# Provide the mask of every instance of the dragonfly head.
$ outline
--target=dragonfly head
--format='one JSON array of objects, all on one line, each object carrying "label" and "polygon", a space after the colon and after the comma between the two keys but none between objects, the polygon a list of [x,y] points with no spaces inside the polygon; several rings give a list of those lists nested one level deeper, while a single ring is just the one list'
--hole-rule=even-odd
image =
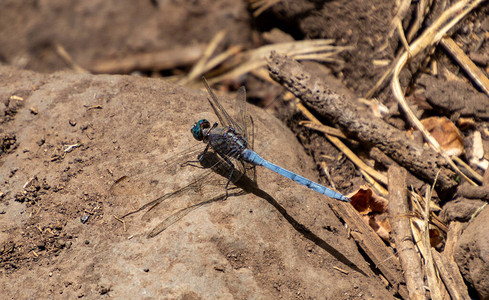
[{"label": "dragonfly head", "polygon": [[197,122],[191,127],[191,132],[194,138],[199,141],[202,141],[208,130],[211,126],[210,127],[210,122],[205,119],[202,119]]}]

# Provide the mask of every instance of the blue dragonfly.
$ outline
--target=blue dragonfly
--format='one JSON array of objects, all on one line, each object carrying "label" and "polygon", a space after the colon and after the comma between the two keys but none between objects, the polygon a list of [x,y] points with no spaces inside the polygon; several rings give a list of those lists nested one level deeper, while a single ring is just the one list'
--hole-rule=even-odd
[{"label": "blue dragonfly", "polygon": [[[190,130],[195,139],[204,143],[205,147],[201,146],[197,149],[187,150],[185,154],[178,154],[166,161],[167,167],[179,165],[175,162],[181,162],[180,167],[192,166],[206,169],[207,171],[192,180],[185,186],[174,191],[163,195],[137,209],[123,216],[124,217],[148,208],[147,214],[164,201],[186,194],[195,195],[199,193],[207,199],[187,206],[166,218],[151,231],[148,237],[155,236],[180,219],[194,209],[203,205],[219,200],[226,200],[230,195],[239,195],[246,193],[240,188],[235,192],[235,187],[230,188],[231,183],[235,186],[240,186],[239,181],[245,181],[244,185],[256,185],[256,179],[255,166],[262,166],[313,190],[334,199],[342,201],[349,202],[349,198],[322,185],[283,168],[264,159],[253,151],[254,141],[254,132],[253,119],[246,112],[246,92],[244,86],[238,90],[236,98],[239,112],[237,116],[238,122],[229,115],[217,98],[204,77],[203,82],[210,96],[208,100],[219,121],[212,124],[206,119],[201,119],[193,124]],[[141,179],[136,185],[124,175],[114,185],[115,189],[119,189],[118,185],[140,186]],[[224,193],[216,193],[216,187],[208,187],[213,185],[224,185]],[[220,180],[214,180],[212,175],[217,173],[226,179],[225,184]],[[185,157],[194,156],[198,152],[197,160],[185,160]],[[120,184],[125,181],[130,182]],[[207,187],[207,191],[203,191]],[[232,194],[228,192],[232,190]]]},{"label": "blue dragonfly", "polygon": [[[208,120],[202,119],[195,123],[191,128],[191,132],[194,138],[205,143],[206,147],[202,154],[204,154],[211,148],[225,161],[230,165],[231,169],[226,189],[230,183],[235,166],[229,158],[233,158],[239,161],[241,160],[254,166],[262,166],[281,175],[309,188],[310,189],[334,199],[342,201],[349,202],[349,198],[322,185],[283,168],[264,159],[255,152],[248,148],[248,143],[245,135],[242,135],[238,132],[245,132],[227,113],[220,103],[210,87],[203,76],[203,82],[211,97],[209,101],[220,121],[225,126],[219,127],[219,122],[215,122],[212,126]],[[245,103],[245,90],[242,86],[238,92],[238,101]],[[246,124],[246,118],[243,123]]]}]

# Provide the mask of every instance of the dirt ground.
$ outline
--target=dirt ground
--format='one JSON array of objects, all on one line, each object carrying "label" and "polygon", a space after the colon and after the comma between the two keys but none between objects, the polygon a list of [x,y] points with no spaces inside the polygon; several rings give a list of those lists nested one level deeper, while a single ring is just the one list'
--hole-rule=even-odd
[{"label": "dirt ground", "polygon": [[[148,213],[142,211],[124,218],[120,217],[150,201],[184,187],[205,171],[188,166],[171,171],[165,162],[196,143],[189,133],[190,126],[200,118],[215,119],[204,92],[172,83],[171,78],[188,72],[190,66],[180,63],[167,68],[124,69],[123,73],[143,76],[77,74],[60,49],[67,52],[74,63],[96,74],[101,62],[123,59],[135,54],[184,49],[199,50],[223,28],[228,30],[222,49],[238,44],[250,49],[266,43],[265,32],[280,29],[296,40],[330,38],[339,46],[351,46],[350,50],[339,54],[342,63],[328,64],[328,68],[313,62],[306,62],[337,91],[362,98],[381,76],[387,65],[378,62],[393,59],[401,43],[385,41],[395,9],[395,1],[280,1],[257,17],[253,17],[249,3],[242,1],[64,1],[7,1],[0,2],[0,195],[0,293],[10,299],[68,298],[221,299],[387,299],[401,296],[383,278],[330,208],[332,201],[266,170],[257,170],[258,188],[220,202],[225,187],[212,185],[218,175],[210,175],[203,190],[190,188],[164,202]],[[302,116],[285,103],[276,100],[284,91],[265,83],[251,75],[227,82],[230,89],[245,83],[250,101],[267,109],[248,104],[256,129],[254,149],[266,158],[281,166],[327,185],[328,179],[319,179],[318,168],[308,154],[317,162],[326,160],[332,181],[342,194],[354,193],[366,182],[354,165],[320,134],[299,125]],[[402,74],[409,87],[410,102],[421,115],[446,115],[449,119],[470,118],[476,121],[462,135],[467,140],[474,128],[481,131],[486,146],[487,97],[465,80],[452,86],[436,76],[413,74]],[[489,43],[467,38],[489,32],[488,4],[463,21],[454,38],[483,68]],[[444,222],[467,219],[483,203],[458,201],[446,206]],[[387,87],[375,95],[391,111],[386,122],[404,131],[409,127],[394,103]],[[441,67],[462,78],[463,72],[438,48],[433,54]],[[459,254],[458,264],[467,266],[463,276],[470,276],[470,248],[465,254]],[[147,238],[148,233],[168,217],[170,226],[153,238]],[[475,280],[470,294],[482,296],[485,284]],[[132,181],[122,188],[113,188],[113,182],[127,175]],[[362,156],[372,155],[364,145],[351,145]],[[220,94],[220,98],[232,112],[232,97]],[[181,212],[188,205],[196,205],[194,210]],[[438,199],[443,207],[451,199]],[[374,157],[372,164],[384,169]]]}]

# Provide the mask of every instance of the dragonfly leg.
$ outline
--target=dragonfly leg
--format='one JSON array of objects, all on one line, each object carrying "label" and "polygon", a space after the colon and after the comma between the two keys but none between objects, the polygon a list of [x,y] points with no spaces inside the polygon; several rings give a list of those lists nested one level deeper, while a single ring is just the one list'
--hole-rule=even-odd
[{"label": "dragonfly leg", "polygon": [[224,155],[219,154],[223,160],[224,159],[227,164],[228,164],[231,169],[230,173],[228,177],[228,180],[225,187],[226,194],[224,200],[226,200],[227,199],[229,195],[228,190],[229,185],[232,180],[233,175],[235,167],[231,160],[229,160],[229,158]]},{"label": "dragonfly leg", "polygon": [[204,150],[201,154],[199,154],[197,158],[199,160],[194,160],[190,161],[190,160],[185,162],[180,165],[181,167],[190,166],[201,168],[203,168],[202,166],[196,165],[196,163],[200,163],[202,160],[202,159],[207,152],[210,146],[208,143],[206,147]]},{"label": "dragonfly leg", "polygon": [[209,142],[206,146],[206,147],[202,153],[198,155],[198,161],[201,162],[202,160],[202,159],[206,153],[207,153],[210,146]]},{"label": "dragonfly leg", "polygon": [[225,189],[226,194],[224,199],[225,201],[228,197],[228,193],[229,189],[228,188],[232,178],[234,171],[234,164],[233,166],[231,162],[231,164],[232,166],[230,174],[228,178],[228,180],[226,184]]}]

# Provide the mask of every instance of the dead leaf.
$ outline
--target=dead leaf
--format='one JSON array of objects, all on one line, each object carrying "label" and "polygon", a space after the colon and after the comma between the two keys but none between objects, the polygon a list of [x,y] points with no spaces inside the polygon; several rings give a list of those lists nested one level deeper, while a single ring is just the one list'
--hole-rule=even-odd
[{"label": "dead leaf", "polygon": [[458,129],[453,123],[445,117],[431,117],[420,121],[423,125],[430,133],[436,140],[447,155],[452,156],[457,156],[462,155],[464,151],[462,138]]},{"label": "dead leaf", "polygon": [[361,188],[350,197],[352,206],[359,212],[366,223],[384,240],[388,242],[391,229],[388,219],[388,215],[387,211],[388,207],[388,200],[376,194],[369,188]]}]

